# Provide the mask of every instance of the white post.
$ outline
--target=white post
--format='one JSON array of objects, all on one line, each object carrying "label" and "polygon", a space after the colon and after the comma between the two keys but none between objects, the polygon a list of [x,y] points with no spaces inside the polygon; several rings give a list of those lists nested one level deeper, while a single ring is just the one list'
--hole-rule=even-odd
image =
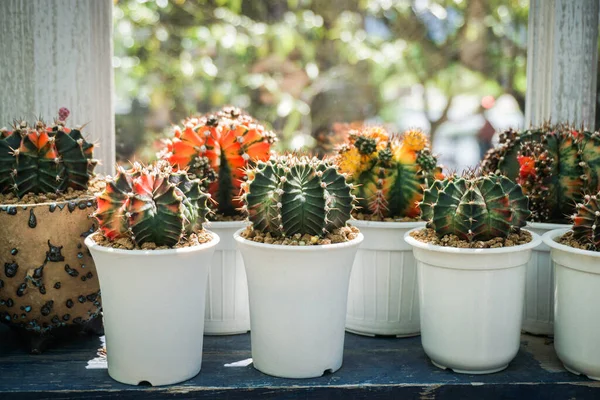
[{"label": "white post", "polygon": [[598,49],[599,0],[530,0],[528,36],[526,112],[525,125],[537,125],[549,120],[553,122],[568,122],[594,129],[595,116]]},{"label": "white post", "polygon": [[103,164],[97,168],[97,172],[112,173],[115,162],[115,134],[113,105],[112,32],[112,0],[0,0],[0,127],[9,125],[16,117],[31,120],[40,115],[47,120],[54,118],[60,107],[66,107],[72,112],[69,121],[71,126],[81,125],[89,122],[83,132],[86,137],[99,144],[94,156]]}]

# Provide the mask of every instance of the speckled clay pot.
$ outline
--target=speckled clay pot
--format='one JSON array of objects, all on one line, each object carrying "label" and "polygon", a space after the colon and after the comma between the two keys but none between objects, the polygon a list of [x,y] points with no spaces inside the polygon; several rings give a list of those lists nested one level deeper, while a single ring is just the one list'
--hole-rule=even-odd
[{"label": "speckled clay pot", "polygon": [[13,205],[0,205],[0,321],[32,334],[31,344],[33,352],[39,352],[42,348],[36,348],[34,337],[52,336],[56,328],[63,327],[77,330],[99,314],[101,307],[99,285],[93,260],[83,242],[86,236],[95,230],[95,222],[89,216],[95,206],[94,198],[52,203]]}]

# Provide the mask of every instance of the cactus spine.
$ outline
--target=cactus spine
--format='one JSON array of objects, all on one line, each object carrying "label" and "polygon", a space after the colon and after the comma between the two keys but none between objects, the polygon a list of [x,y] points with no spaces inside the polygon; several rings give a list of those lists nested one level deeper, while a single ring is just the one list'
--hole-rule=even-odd
[{"label": "cactus spine", "polygon": [[351,217],[355,199],[351,192],[351,186],[333,164],[313,158],[286,155],[284,156],[274,156],[268,161],[258,162],[256,166],[248,170],[248,181],[243,184],[244,192],[241,197],[245,203],[244,208],[247,212],[254,229],[277,236],[291,236],[298,233],[321,236],[335,229],[343,227]]},{"label": "cactus spine", "polygon": [[64,125],[69,113],[67,109],[61,108],[58,119],[50,126],[39,120],[32,127],[25,121],[15,122],[12,131],[4,129],[0,130],[0,193],[13,192],[16,196],[21,197],[28,193],[52,193],[59,194],[70,188],[77,190],[86,190],[89,181],[94,175],[93,171],[97,163],[93,156],[94,145],[88,142],[83,138],[80,129],[69,129]]},{"label": "cactus spine", "polygon": [[541,222],[568,223],[568,217],[574,213],[576,204],[582,202],[582,193],[599,190],[600,186],[600,134],[573,128],[565,124],[551,125],[547,124],[538,128],[534,128],[521,132],[510,130],[500,133],[500,145],[495,149],[490,150],[482,162],[484,172],[502,174],[519,183],[530,200],[531,220]]},{"label": "cactus spine", "polygon": [[599,201],[600,197],[600,191],[595,195],[585,195],[583,203],[576,204],[576,214],[572,215],[573,223],[573,238],[577,240],[582,244],[587,244],[589,250],[596,251],[600,251],[600,205]]},{"label": "cactus spine", "polygon": [[427,221],[427,227],[434,229],[439,238],[452,234],[463,240],[470,242],[477,241],[484,241],[499,237],[504,239],[512,232],[524,226],[530,213],[528,209],[528,199],[523,194],[521,188],[506,177],[491,174],[486,176],[476,177],[458,177],[454,176],[441,180],[436,180],[430,188],[424,191],[424,198],[421,204],[422,219]]},{"label": "cactus spine", "polygon": [[359,206],[366,212],[381,218],[388,217],[405,217],[414,218],[419,216],[418,202],[422,199],[424,189],[437,177],[441,177],[441,168],[437,166],[437,159],[430,153],[428,140],[422,131],[409,130],[399,137],[389,135],[387,131],[380,127],[369,127],[349,132],[350,141],[340,149],[337,160],[341,171],[350,175],[350,180],[355,186],[354,192],[359,199]]},{"label": "cactus spine", "polygon": [[203,180],[203,184],[218,203],[217,212],[227,216],[235,215],[242,204],[239,199],[241,185],[246,179],[245,168],[253,165],[258,160],[268,160],[270,156],[270,148],[276,139],[274,133],[268,131],[252,117],[233,107],[226,107],[215,114],[189,118],[184,121],[184,128],[175,127],[175,137],[166,142],[167,146],[158,156],[167,160],[174,166],[181,169],[187,169],[190,174]]},{"label": "cactus spine", "polygon": [[105,191],[98,195],[98,209],[94,215],[99,222],[101,230],[106,238],[111,240],[127,237],[139,246],[152,241],[158,246],[173,246],[179,243],[183,236],[201,230],[208,210],[207,201],[210,196],[202,192],[199,179],[190,179],[184,171],[175,171],[166,163],[160,161],[157,165],[145,168],[136,163],[130,171],[119,168],[116,177],[108,180]]}]

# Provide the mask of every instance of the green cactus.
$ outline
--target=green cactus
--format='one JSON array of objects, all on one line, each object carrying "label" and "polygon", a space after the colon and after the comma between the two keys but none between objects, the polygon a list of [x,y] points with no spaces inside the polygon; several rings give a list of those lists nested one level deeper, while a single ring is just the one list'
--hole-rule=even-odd
[{"label": "green cactus", "polygon": [[576,205],[576,214],[572,215],[573,223],[573,238],[577,240],[582,244],[587,245],[589,250],[596,251],[600,251],[600,205],[599,201],[600,197],[600,191],[595,195],[587,195],[583,196],[583,202]]},{"label": "green cactus", "polygon": [[424,190],[424,197],[420,205],[423,220],[427,221],[427,227],[435,230],[438,237],[452,234],[463,240],[472,241],[484,241],[499,237],[505,238],[516,229],[524,226],[530,213],[528,209],[528,199],[523,194],[521,188],[506,177],[492,174],[478,177],[470,176],[460,177],[452,176],[441,181],[437,179],[429,189]]},{"label": "green cactus", "polygon": [[130,171],[119,168],[116,179],[108,179],[106,189],[98,197],[98,209],[94,215],[99,222],[101,230],[106,238],[112,240],[123,237],[128,237],[139,246],[152,241],[158,246],[173,246],[179,243],[184,235],[201,230],[208,211],[207,201],[211,196],[201,191],[200,180],[196,179],[191,180],[184,171],[174,171],[166,162],[160,162],[154,166],[145,168],[136,163]]},{"label": "green cactus", "polygon": [[0,193],[13,192],[16,196],[21,197],[28,193],[52,193],[59,194],[70,188],[77,190],[86,190],[90,179],[94,176],[93,171],[98,161],[92,158],[94,145],[84,139],[79,129],[70,129],[65,126],[65,121],[69,114],[68,110],[62,108],[59,112],[59,118],[51,127],[38,120],[33,126],[29,126],[27,122],[23,121],[15,123],[12,131],[0,130]]},{"label": "green cactus", "polygon": [[351,193],[352,186],[346,182],[344,175],[339,173],[336,166],[324,161],[304,156],[299,157],[287,155],[274,157],[267,161],[259,161],[255,167],[247,171],[248,181],[242,185],[244,192],[241,197],[245,204],[243,208],[247,212],[254,229],[277,236],[291,236],[298,233],[321,236],[337,228],[343,227],[350,218],[354,208],[355,198]]},{"label": "green cactus", "polygon": [[574,128],[565,124],[551,125],[547,124],[538,128],[534,128],[521,132],[510,130],[501,133],[499,146],[489,151],[481,165],[484,172],[502,174],[523,186],[523,191],[530,199],[531,220],[541,222],[568,223],[568,218],[575,210],[575,204],[582,202],[582,193],[599,190],[600,186],[600,134]]}]

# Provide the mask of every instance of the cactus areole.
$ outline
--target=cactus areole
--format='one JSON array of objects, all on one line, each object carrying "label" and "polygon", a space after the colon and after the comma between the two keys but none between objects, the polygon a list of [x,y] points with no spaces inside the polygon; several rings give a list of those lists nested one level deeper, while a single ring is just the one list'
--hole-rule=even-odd
[{"label": "cactus areole", "polygon": [[501,133],[499,146],[495,149],[490,150],[482,162],[482,168],[485,172],[501,174],[520,184],[530,200],[531,220],[538,222],[567,223],[569,218],[575,211],[576,204],[581,203],[583,194],[600,190],[600,133],[576,129],[565,124],[551,125],[548,124],[521,132],[510,130]]},{"label": "cactus areole", "polygon": [[58,119],[50,126],[40,120],[31,125],[24,121],[15,122],[11,130],[4,129],[0,130],[0,193],[13,193],[20,198],[29,193],[46,193],[59,194],[65,192],[69,187],[78,190],[86,190],[97,162],[93,157],[93,151],[94,145],[86,141],[83,137],[80,129],[70,129],[65,126],[65,122],[70,112],[65,108],[61,108]]},{"label": "cactus areole", "polygon": [[583,202],[576,205],[576,213],[572,216],[573,224],[573,238],[576,239],[579,243],[587,246],[589,250],[596,251],[600,251],[600,191],[596,195],[584,195]]},{"label": "cactus areole", "polygon": [[441,177],[441,168],[437,166],[437,159],[430,153],[428,140],[423,132],[416,130],[410,130],[399,136],[392,136],[382,127],[366,127],[359,130],[350,131],[348,143],[342,146],[337,157],[341,172],[349,174],[349,181],[354,184],[354,193],[359,199],[360,211],[381,218],[419,218],[419,209],[418,202],[422,199],[423,191],[437,177]]},{"label": "cactus areole", "polygon": [[284,236],[288,237],[297,234],[322,236],[338,228],[345,226],[354,208],[355,197],[351,192],[352,187],[334,164],[305,156],[284,155],[274,156],[269,161],[259,161],[256,166],[247,170],[248,180],[242,185],[243,193],[241,197],[245,204],[243,209],[247,211],[249,219],[252,223],[253,229],[268,233],[276,237]]},{"label": "cactus areole", "polygon": [[160,246],[176,246],[184,236],[201,230],[208,211],[207,201],[211,195],[202,192],[199,179],[190,179],[185,171],[174,171],[171,166],[164,162],[159,162],[156,166],[144,167],[136,163],[131,170],[118,169],[116,177],[108,180],[105,191],[97,195],[98,209],[94,215],[99,222],[102,233],[110,240],[127,237],[139,246],[150,242]]},{"label": "cactus areole", "polygon": [[530,214],[527,197],[523,194],[520,186],[503,176],[491,174],[486,176],[472,177],[467,176],[461,177],[452,176],[443,180],[436,180],[429,189],[425,190],[423,200],[420,204],[423,221],[427,221],[427,227],[435,230],[437,236],[441,238],[446,235],[455,235],[460,239],[468,242],[489,240],[495,238],[505,238],[511,233],[518,230],[525,225]]},{"label": "cactus areole", "polygon": [[242,205],[239,199],[241,185],[246,180],[245,169],[254,165],[256,161],[264,161],[269,159],[271,146],[276,140],[275,134],[267,130],[253,118],[236,107],[226,107],[215,114],[210,114],[200,117],[192,117],[185,120],[182,128],[174,127],[174,137],[166,142],[166,148],[159,154],[160,158],[167,160],[174,166],[180,169],[185,169],[195,178],[202,179],[202,184],[216,201],[217,212],[225,216],[237,216]]}]

